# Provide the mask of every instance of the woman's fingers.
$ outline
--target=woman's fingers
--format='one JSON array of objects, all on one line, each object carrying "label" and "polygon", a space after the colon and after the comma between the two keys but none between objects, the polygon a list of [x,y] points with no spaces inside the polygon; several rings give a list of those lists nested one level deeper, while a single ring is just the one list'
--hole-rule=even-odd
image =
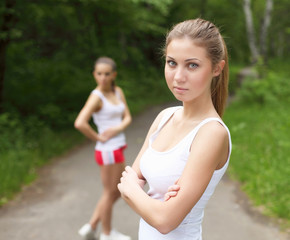
[{"label": "woman's fingers", "polygon": [[170,199],[170,196],[166,193],[164,197],[164,201],[166,201]]},{"label": "woman's fingers", "polygon": [[120,180],[121,180],[125,181],[124,180],[132,182],[136,182],[139,183],[139,179],[136,172],[129,166],[126,166],[124,171],[122,172],[122,176]]},{"label": "woman's fingers", "polygon": [[173,185],[168,188],[168,192],[164,195],[164,201],[168,201],[171,197],[173,197],[177,196],[179,189],[180,191],[180,186],[176,184]]},{"label": "woman's fingers", "polygon": [[126,166],[123,172],[122,171],[122,175],[123,177],[130,173],[135,173],[135,172],[130,166]]},{"label": "woman's fingers", "polygon": [[164,201],[168,201],[171,197],[175,197],[176,196],[178,192],[176,191],[170,191],[172,192],[167,192],[164,197]]},{"label": "woman's fingers", "polygon": [[137,174],[130,166],[126,166],[125,169],[125,171],[132,174],[136,174],[137,176]]},{"label": "woman's fingers", "polygon": [[178,192],[174,191],[170,191],[172,192],[168,192],[167,195],[171,197],[172,197],[176,196]]},{"label": "woman's fingers", "polygon": [[173,185],[168,188],[168,192],[177,191],[181,190],[180,189],[180,186],[176,184]]}]

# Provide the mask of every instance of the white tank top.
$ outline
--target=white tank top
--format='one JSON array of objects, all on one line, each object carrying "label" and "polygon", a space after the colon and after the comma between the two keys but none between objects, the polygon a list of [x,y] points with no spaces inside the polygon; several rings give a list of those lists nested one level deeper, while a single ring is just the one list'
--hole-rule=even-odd
[{"label": "white tank top", "polygon": [[[113,104],[105,98],[101,91],[95,89],[92,92],[92,94],[98,95],[102,101],[102,107],[99,111],[92,114],[93,120],[98,129],[98,132],[101,134],[109,128],[121,124],[123,117],[125,106],[121,99],[119,94],[116,90],[115,92],[120,101],[120,104]],[[96,144],[95,149],[101,151],[112,151],[117,149],[126,145],[125,134],[122,132],[110,139],[104,143],[98,141]]]},{"label": "white tank top", "polygon": [[148,195],[153,198],[162,201],[169,186],[173,185],[181,176],[189,155],[191,145],[199,129],[205,124],[211,121],[217,121],[223,125],[227,131],[229,136],[229,153],[227,161],[221,169],[215,170],[211,179],[205,191],[199,200],[179,226],[168,234],[162,234],[148,224],[142,219],[140,220],[139,233],[139,240],[202,240],[202,230],[201,225],[203,218],[205,206],[212,195],[217,185],[224,174],[228,166],[231,150],[231,143],[230,132],[224,123],[218,118],[207,118],[200,123],[190,132],[175,146],[169,150],[164,152],[158,152],[152,148],[152,143],[162,128],[174,113],[174,112],[183,107],[172,107],[166,111],[156,131],[149,137],[149,147],[144,153],[140,160],[140,169],[142,174],[147,181],[149,188]]}]

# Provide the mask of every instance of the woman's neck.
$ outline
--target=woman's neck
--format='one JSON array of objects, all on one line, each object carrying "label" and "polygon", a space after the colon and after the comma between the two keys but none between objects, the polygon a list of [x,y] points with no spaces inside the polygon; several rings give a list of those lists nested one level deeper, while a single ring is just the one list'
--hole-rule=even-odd
[{"label": "woman's neck", "polygon": [[103,94],[109,94],[115,92],[111,89],[113,88],[105,88],[105,89],[98,86],[97,85],[97,90],[101,91]]},{"label": "woman's neck", "polygon": [[199,121],[200,121],[208,117],[219,117],[215,109],[211,99],[201,99],[203,100],[188,102],[183,102],[183,109],[182,118],[190,120]]}]

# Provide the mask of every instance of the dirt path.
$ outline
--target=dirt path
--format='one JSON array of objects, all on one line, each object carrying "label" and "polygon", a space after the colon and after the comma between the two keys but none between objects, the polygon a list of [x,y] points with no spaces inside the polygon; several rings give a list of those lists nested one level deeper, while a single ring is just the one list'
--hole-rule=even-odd
[{"label": "dirt path", "polygon": [[[0,240],[80,240],[76,230],[89,219],[101,191],[98,168],[93,159],[93,150],[94,144],[88,143],[73,150],[68,154],[57,159],[41,170],[39,179],[30,186],[25,188],[16,198],[4,207],[0,208]],[[237,185],[225,177],[218,186],[215,194],[209,203],[205,215],[203,230],[205,240],[285,240],[290,238],[284,234],[280,233],[277,227],[248,206],[247,198],[238,190]],[[133,123],[127,131],[128,148],[126,152],[127,162],[131,165],[143,142],[148,129],[156,115],[164,106],[151,108],[133,119]],[[115,206],[113,225],[119,230],[132,236],[133,240],[137,240],[138,225],[139,217],[120,199]]]}]

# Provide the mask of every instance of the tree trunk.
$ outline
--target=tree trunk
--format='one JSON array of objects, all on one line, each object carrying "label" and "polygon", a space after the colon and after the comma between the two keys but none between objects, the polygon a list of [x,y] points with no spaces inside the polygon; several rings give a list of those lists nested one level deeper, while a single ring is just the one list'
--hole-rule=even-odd
[{"label": "tree trunk", "polygon": [[252,57],[252,62],[255,63],[257,62],[259,56],[259,52],[257,46],[256,47],[255,34],[253,22],[252,14],[250,6],[251,2],[250,0],[244,0],[243,3],[244,1],[243,7],[245,15],[246,25],[248,40],[251,53]]},{"label": "tree trunk", "polygon": [[271,19],[271,14],[273,7],[273,0],[267,0],[265,9],[263,23],[261,27],[260,42],[260,49],[261,55],[262,55],[264,59],[266,59],[267,53],[267,31],[270,25]]}]

